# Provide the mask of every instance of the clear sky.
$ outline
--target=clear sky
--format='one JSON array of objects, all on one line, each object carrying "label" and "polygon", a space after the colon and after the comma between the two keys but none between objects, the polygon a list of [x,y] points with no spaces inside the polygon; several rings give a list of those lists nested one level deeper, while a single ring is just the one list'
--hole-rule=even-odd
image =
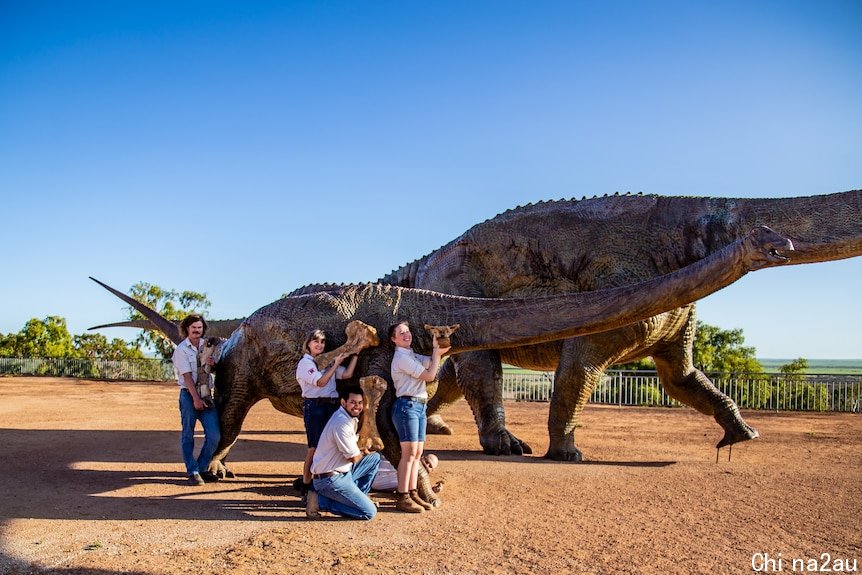
[{"label": "clear sky", "polygon": [[[122,303],[87,278],[91,275],[125,292],[137,281],[208,293],[212,318],[242,317],[306,282],[367,282],[428,253],[500,211],[533,201],[632,192],[678,195],[777,197],[823,194],[862,188],[862,4],[858,0],[679,2],[592,1],[312,2],[147,2],[4,0],[0,3],[0,209],[4,242],[0,305],[0,333],[17,332],[29,318],[64,315],[73,333],[125,317]],[[759,357],[860,358],[860,260],[759,271],[700,303],[699,319],[726,329],[741,328]],[[108,330],[107,336],[133,338],[133,330]]]}]

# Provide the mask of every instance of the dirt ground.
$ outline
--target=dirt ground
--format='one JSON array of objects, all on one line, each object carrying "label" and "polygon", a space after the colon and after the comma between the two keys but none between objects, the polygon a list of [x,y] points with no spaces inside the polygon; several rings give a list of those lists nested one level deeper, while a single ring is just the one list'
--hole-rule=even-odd
[{"label": "dirt ground", "polygon": [[[862,416],[854,414],[784,414],[749,412],[744,417],[762,433],[760,439],[721,452],[717,464],[715,446],[721,430],[710,418],[688,409],[587,407],[577,439],[589,462],[581,464],[550,462],[538,456],[497,458],[481,454],[469,408],[463,401],[445,413],[457,434],[430,437],[427,448],[442,460],[437,476],[445,480],[443,508],[419,515],[397,513],[389,496],[377,495],[381,511],[371,523],[335,519],[308,521],[290,482],[299,474],[304,446],[302,420],[279,413],[264,401],[253,408],[229,460],[240,478],[195,488],[186,485],[180,458],[177,390],[173,384],[125,384],[41,378],[0,378],[0,573],[173,574],[450,574],[566,573],[607,574],[814,572],[827,563],[836,572],[862,571]],[[507,403],[509,427],[542,454],[547,447],[546,403]]]}]

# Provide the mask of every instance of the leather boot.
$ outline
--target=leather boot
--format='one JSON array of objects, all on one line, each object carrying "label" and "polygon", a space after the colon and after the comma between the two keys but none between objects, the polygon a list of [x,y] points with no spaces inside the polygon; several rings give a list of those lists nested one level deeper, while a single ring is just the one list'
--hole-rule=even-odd
[{"label": "leather boot", "polygon": [[398,492],[397,494],[398,498],[396,502],[396,509],[402,511],[410,513],[420,513],[424,512],[424,508],[412,500],[409,493],[402,493]]},{"label": "leather boot", "polygon": [[417,490],[410,490],[409,493],[410,498],[417,504],[424,508],[424,509],[429,511],[434,508],[432,504],[422,499],[419,495]]}]

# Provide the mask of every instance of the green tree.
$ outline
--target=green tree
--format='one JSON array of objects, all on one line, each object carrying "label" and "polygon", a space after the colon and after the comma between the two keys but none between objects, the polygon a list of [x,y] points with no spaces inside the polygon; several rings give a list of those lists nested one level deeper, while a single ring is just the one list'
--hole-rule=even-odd
[{"label": "green tree", "polygon": [[615,365],[610,369],[623,370],[646,371],[651,371],[656,369],[655,364],[651,358],[647,357],[648,358],[642,358],[636,361],[628,363]]},{"label": "green tree", "polygon": [[805,376],[809,366],[808,361],[804,358],[797,358],[790,363],[780,366],[779,370],[783,376],[779,388],[779,395],[783,407],[788,409],[803,408],[821,410],[828,409],[829,393],[826,385],[809,383]]},{"label": "green tree", "polygon": [[43,357],[71,357],[74,353],[72,338],[68,331],[65,318],[58,316],[47,316],[43,321],[36,318],[30,319],[17,334],[9,334],[0,339],[0,356],[7,357],[38,358]]},{"label": "green tree", "polygon": [[726,372],[731,373],[755,373],[762,372],[763,368],[756,358],[756,351],[754,347],[744,346],[744,337],[741,329],[725,330],[698,320],[693,348],[693,360],[696,367],[706,373]]},{"label": "green tree", "polygon": [[89,333],[73,336],[74,356],[79,358],[115,360],[132,359],[144,359],[144,354],[137,344],[128,342],[119,338],[115,338],[108,342],[107,338],[100,334]]},{"label": "green tree", "polygon": [[[138,282],[130,288],[130,297],[146,305],[167,319],[178,322],[191,313],[205,314],[211,304],[205,293],[190,291],[167,290],[156,285],[145,282]],[[161,332],[143,329],[135,341],[138,347],[155,349],[163,358],[170,358],[173,352],[173,344]],[[145,319],[143,315],[130,306],[128,310],[130,320],[140,320]]]},{"label": "green tree", "polygon": [[796,376],[803,375],[807,372],[809,365],[807,359],[801,357],[794,360],[790,364],[785,364],[779,367],[779,372],[787,376]]}]

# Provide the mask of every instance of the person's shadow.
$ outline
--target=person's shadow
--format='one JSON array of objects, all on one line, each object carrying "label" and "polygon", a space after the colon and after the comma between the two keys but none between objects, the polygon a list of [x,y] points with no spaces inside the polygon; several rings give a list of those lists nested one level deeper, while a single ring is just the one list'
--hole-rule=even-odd
[{"label": "person's shadow", "polygon": [[[299,498],[291,485],[296,474],[241,474],[242,461],[302,462],[306,451],[303,432],[243,432],[230,452],[229,463],[240,473],[238,478],[198,487],[188,485],[181,458],[178,431],[51,430],[0,429],[0,522],[24,518],[49,519],[136,520],[155,519],[236,520],[285,521],[285,511],[304,519]],[[296,442],[274,441],[269,435],[298,435]],[[264,500],[235,496],[244,491],[266,496]],[[196,453],[203,438],[197,437]]]}]

